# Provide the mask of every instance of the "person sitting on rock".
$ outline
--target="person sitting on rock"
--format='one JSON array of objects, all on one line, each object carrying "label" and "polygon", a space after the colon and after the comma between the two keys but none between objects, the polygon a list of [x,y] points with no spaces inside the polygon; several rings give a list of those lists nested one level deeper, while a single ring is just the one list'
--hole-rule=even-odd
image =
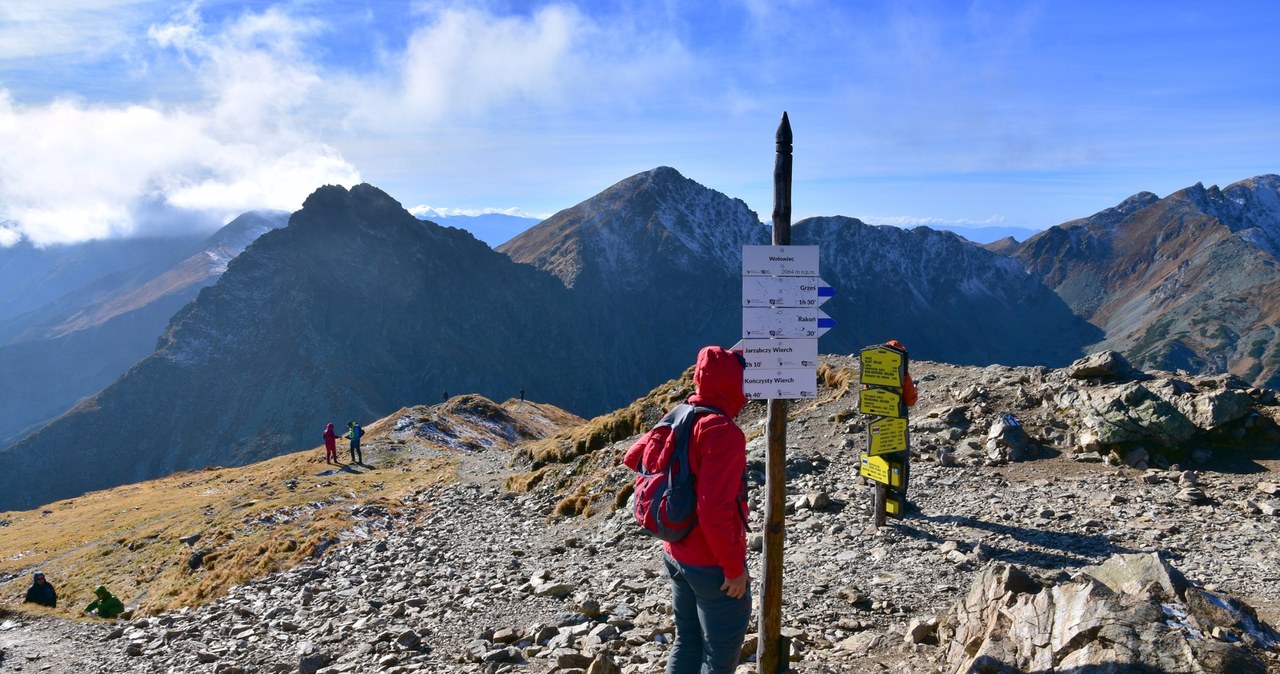
[{"label": "person sitting on rock", "polygon": [[47,581],[43,572],[36,571],[33,576],[33,584],[27,591],[25,596],[24,603],[33,603],[49,607],[56,607],[57,595],[53,585]]},{"label": "person sitting on rock", "polygon": [[113,619],[120,615],[124,610],[124,605],[119,599],[107,591],[105,587],[100,585],[93,591],[98,598],[92,602],[85,608],[85,612],[106,619]]}]

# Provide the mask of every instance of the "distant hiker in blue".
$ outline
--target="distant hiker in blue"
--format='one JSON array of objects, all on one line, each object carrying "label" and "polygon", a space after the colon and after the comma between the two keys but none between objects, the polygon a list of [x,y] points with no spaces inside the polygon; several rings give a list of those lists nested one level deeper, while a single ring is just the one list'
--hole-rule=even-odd
[{"label": "distant hiker in blue", "polygon": [[351,459],[353,463],[363,465],[362,452],[360,446],[360,439],[364,433],[363,429],[357,422],[351,421],[348,425],[348,431],[344,436],[349,440],[350,444]]},{"label": "distant hiker in blue", "polygon": [[33,584],[27,591],[25,596],[24,603],[33,603],[51,607],[56,607],[57,597],[54,587],[47,580],[42,572],[36,571],[33,577]]}]

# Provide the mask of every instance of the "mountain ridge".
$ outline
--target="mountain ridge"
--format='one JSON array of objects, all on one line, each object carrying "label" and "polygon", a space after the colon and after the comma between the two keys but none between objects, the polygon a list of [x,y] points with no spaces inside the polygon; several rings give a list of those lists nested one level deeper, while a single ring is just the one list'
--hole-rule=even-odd
[{"label": "mountain ridge", "polygon": [[1090,348],[1112,348],[1126,353],[1140,366],[1196,372],[1233,372],[1254,383],[1275,387],[1280,381],[1280,270],[1276,255],[1280,248],[1280,176],[1264,175],[1240,181],[1222,189],[1196,184],[1161,199],[1144,192],[1090,217],[1064,223],[1009,249],[1031,272],[1043,280],[1079,314],[1104,331],[1105,338]]}]

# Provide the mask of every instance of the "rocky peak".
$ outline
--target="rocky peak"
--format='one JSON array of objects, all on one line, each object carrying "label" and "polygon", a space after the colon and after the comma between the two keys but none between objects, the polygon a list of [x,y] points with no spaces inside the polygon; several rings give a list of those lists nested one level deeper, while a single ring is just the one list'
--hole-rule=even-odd
[{"label": "rocky peak", "polygon": [[600,287],[634,289],[647,285],[651,277],[667,269],[687,274],[705,269],[708,264],[722,273],[738,273],[742,245],[767,243],[767,233],[756,214],[742,202],[700,185],[668,167],[661,167],[626,178],[590,199],[554,215],[498,248],[518,262],[529,263],[552,272],[571,288],[587,282]]}]

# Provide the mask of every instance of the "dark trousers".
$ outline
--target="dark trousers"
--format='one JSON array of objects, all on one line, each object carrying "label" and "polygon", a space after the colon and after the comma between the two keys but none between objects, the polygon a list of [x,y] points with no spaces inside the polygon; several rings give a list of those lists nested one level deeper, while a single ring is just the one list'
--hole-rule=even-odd
[{"label": "dark trousers", "polygon": [[360,446],[358,442],[353,442],[350,447],[351,459],[353,463],[362,464],[362,454]]},{"label": "dark trousers", "polygon": [[740,653],[751,612],[750,585],[740,599],[729,598],[720,588],[724,580],[723,570],[717,566],[695,566],[683,564],[664,554],[664,560],[671,582],[676,633],[674,644],[669,654],[666,674],[732,674],[739,663]]}]

